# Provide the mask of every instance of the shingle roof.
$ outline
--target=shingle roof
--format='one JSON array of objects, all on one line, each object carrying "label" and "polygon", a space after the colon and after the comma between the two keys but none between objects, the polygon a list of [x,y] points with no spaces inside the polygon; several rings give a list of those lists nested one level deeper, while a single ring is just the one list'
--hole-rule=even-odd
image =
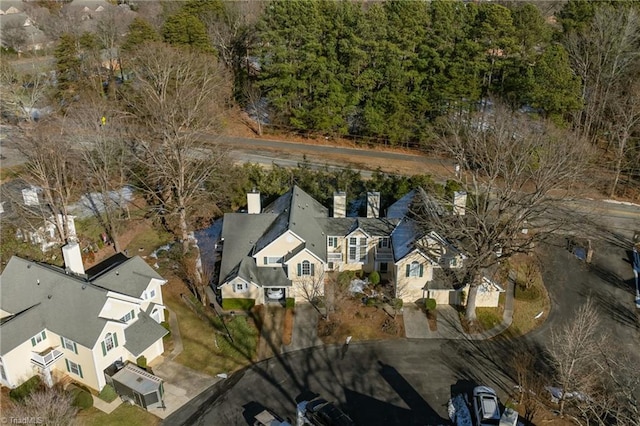
[{"label": "shingle roof", "polygon": [[[90,278],[93,283],[108,290],[114,291],[135,297],[140,297],[147,287],[151,279],[166,281],[139,256],[135,256],[123,262],[113,264],[108,268],[96,276]],[[105,262],[109,261],[108,258]]]},{"label": "shingle roof", "polygon": [[[0,309],[15,315],[0,324],[0,350],[4,355],[45,328],[89,348],[93,348],[108,320],[98,317],[106,302],[109,291],[140,297],[152,278],[164,280],[138,256],[119,263],[112,264],[107,269],[99,265],[95,268],[102,271],[94,281],[93,277],[85,278],[66,273],[62,268],[37,263],[14,256],[6,266],[0,279]],[[104,262],[109,264],[109,259]]]},{"label": "shingle roof", "polygon": [[124,346],[130,353],[136,357],[138,356],[152,344],[163,337],[168,334],[168,330],[154,320],[144,312],[140,310],[137,321],[125,329],[125,334],[126,342]]},{"label": "shingle roof", "polygon": [[274,213],[251,214],[241,213],[228,213],[224,215],[222,232],[223,244],[223,253],[220,270],[219,279],[220,284],[224,283],[233,275],[237,274],[239,266],[245,257],[249,256],[254,246],[258,240],[278,216]]},{"label": "shingle roof", "polygon": [[348,234],[356,228],[356,218],[349,217],[341,218],[337,218],[331,217],[329,218],[320,218],[316,219],[321,228],[324,232],[326,236],[344,236]]},{"label": "shingle roof", "polygon": [[386,217],[389,218],[401,219],[406,216],[413,201],[416,195],[416,190],[412,190],[401,198],[395,202],[387,209],[387,213]]},{"label": "shingle roof", "polygon": [[3,310],[17,316],[0,324],[0,346],[3,355],[45,328],[64,336],[90,348],[94,346],[107,321],[98,317],[107,299],[107,291],[92,285],[85,280],[74,276],[65,274],[63,270],[29,261],[13,256],[7,265],[1,277],[0,286],[1,291],[0,306]]}]

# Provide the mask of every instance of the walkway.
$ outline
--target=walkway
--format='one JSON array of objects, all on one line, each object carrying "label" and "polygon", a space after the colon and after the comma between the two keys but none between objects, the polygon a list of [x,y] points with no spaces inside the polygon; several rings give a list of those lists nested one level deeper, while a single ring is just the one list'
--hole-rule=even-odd
[{"label": "walkway", "polygon": [[480,340],[490,339],[502,333],[509,328],[512,322],[514,301],[515,284],[510,280],[507,285],[505,297],[505,306],[502,323],[491,329],[480,333],[469,334],[464,332],[460,320],[459,315],[454,306],[446,305],[437,306],[437,330],[433,331],[429,329],[428,321],[425,314],[421,309],[414,305],[408,305],[403,308],[403,317],[405,328],[405,333],[407,338],[427,339],[446,339],[453,340],[457,339]]}]

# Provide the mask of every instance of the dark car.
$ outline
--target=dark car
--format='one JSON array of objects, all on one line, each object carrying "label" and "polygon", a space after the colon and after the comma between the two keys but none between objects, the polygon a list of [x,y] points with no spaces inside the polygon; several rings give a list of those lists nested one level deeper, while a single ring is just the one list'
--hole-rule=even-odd
[{"label": "dark car", "polygon": [[307,403],[305,409],[305,417],[316,426],[355,426],[355,424],[351,418],[332,403],[322,398],[315,398]]}]

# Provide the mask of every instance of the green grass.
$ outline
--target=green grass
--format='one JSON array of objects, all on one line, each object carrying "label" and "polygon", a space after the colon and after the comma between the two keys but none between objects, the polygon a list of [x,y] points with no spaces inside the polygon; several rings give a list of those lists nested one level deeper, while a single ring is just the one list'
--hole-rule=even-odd
[{"label": "green grass", "polygon": [[159,247],[168,243],[173,240],[172,235],[160,229],[149,228],[134,237],[134,238],[126,248],[128,250],[129,256],[136,256],[134,255],[146,256],[150,254]]},{"label": "green grass", "polygon": [[255,299],[237,298],[226,298],[222,300],[222,308],[225,310],[238,310],[247,311],[251,309],[255,304]]},{"label": "green grass", "polygon": [[493,328],[501,323],[503,318],[502,309],[499,307],[480,307],[476,309],[477,321],[485,331]]},{"label": "green grass", "polygon": [[166,297],[165,302],[169,308],[175,312],[178,319],[183,345],[183,352],[174,360],[195,370],[211,375],[234,371],[249,364],[255,359],[258,337],[258,330],[246,316],[229,317],[226,324],[233,339],[233,343],[228,337],[220,319],[213,314],[207,314],[206,319],[201,319],[182,301],[174,297]]},{"label": "green grass", "polygon": [[156,426],[160,424],[160,419],[137,406],[124,403],[111,413],[107,414],[93,407],[83,411],[77,416],[78,423],[82,425],[91,426],[119,426],[123,425],[132,426]]}]

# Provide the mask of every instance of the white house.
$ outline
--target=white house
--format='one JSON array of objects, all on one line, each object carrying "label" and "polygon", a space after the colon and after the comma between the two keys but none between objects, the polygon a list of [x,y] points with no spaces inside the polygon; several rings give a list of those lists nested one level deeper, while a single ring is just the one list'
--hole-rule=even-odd
[{"label": "white house", "polygon": [[134,362],[142,355],[150,362],[162,354],[164,350],[162,337],[169,332],[159,323],[165,320],[161,287],[166,281],[139,257],[128,258],[122,254],[118,254],[85,271],[77,243],[63,247],[65,268],[29,261],[15,256],[10,259],[0,279],[0,383],[13,389],[34,375],[40,375],[47,384],[51,385],[63,376],[69,376],[74,380],[98,391],[102,389],[110,378],[106,373],[115,364],[122,364],[128,361]]}]

